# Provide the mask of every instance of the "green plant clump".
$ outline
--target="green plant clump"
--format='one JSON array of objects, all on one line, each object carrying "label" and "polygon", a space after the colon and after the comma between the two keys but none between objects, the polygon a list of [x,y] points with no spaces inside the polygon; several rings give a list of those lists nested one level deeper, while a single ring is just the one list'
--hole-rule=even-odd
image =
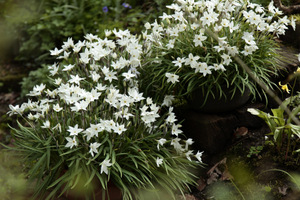
[{"label": "green plant clump", "polygon": [[[85,34],[90,33],[97,35],[102,38],[106,36],[104,30],[118,28],[127,29],[134,33],[141,33],[143,25],[146,21],[154,19],[161,14],[165,7],[172,0],[164,1],[157,0],[153,1],[146,0],[140,1],[125,1],[128,3],[118,0],[109,1],[89,0],[78,0],[72,1],[68,0],[58,1],[47,0],[41,1],[31,0],[30,4],[35,6],[29,10],[22,5],[18,5],[28,12],[35,13],[34,17],[32,17],[25,22],[19,20],[17,24],[13,30],[19,32],[18,41],[19,46],[15,48],[18,52],[16,60],[21,61],[23,65],[30,65],[32,72],[21,82],[22,90],[22,96],[28,93],[37,82],[47,84],[46,73],[41,65],[54,62],[54,58],[50,56],[49,49],[53,49],[57,46],[59,46],[70,37],[76,40],[82,40]],[[5,18],[8,24],[10,21]],[[16,33],[9,34],[16,36]],[[2,29],[7,31],[7,28]],[[1,45],[1,37],[0,42]]]},{"label": "green plant clump", "polygon": [[0,56],[5,58],[4,54],[9,54],[6,52],[11,52],[11,56],[15,56],[14,60],[21,62],[24,65],[28,65],[35,68],[46,62],[51,64],[54,60],[49,54],[49,50],[61,45],[64,40],[65,42],[69,36],[77,40],[82,40],[84,35],[88,33],[96,34],[101,37],[105,36],[103,30],[117,28],[129,29],[132,33],[140,33],[144,23],[148,20],[156,18],[171,0],[164,1],[158,0],[153,1],[149,0],[137,1],[131,0],[127,1],[115,0],[110,1],[104,0],[100,1],[96,0],[34,0],[18,1],[6,0],[0,2],[0,27],[3,28],[0,32],[1,37],[0,42],[1,46],[0,51]]},{"label": "green plant clump", "polygon": [[248,88],[253,98],[266,96],[249,76],[249,75],[240,65],[239,61],[241,60],[250,68],[254,75],[262,81],[267,88],[271,89],[276,86],[269,78],[277,73],[276,61],[278,56],[276,52],[277,47],[274,36],[284,34],[288,24],[296,25],[294,20],[289,20],[286,16],[281,17],[278,9],[274,7],[271,1],[267,9],[257,4],[238,0],[230,1],[226,0],[214,1],[179,1],[167,7],[175,12],[172,14],[164,14],[159,17],[162,21],[151,23],[146,23],[145,26],[147,30],[143,35],[146,41],[151,42],[151,55],[143,67],[144,85],[146,92],[158,98],[163,94],[174,95],[177,97],[189,96],[196,91],[203,94],[204,98],[204,105],[208,97],[219,98],[226,95],[226,90],[229,90],[231,95],[227,98],[233,97],[235,93],[240,93],[244,94]]},{"label": "green plant clump", "polygon": [[[35,197],[43,199],[52,199],[59,195],[75,192],[90,199],[103,199],[109,189],[110,184],[117,186],[122,192],[123,199],[142,199],[147,197],[142,194],[148,191],[158,195],[160,189],[174,199],[176,192],[184,193],[194,181],[195,175],[190,171],[201,165],[201,152],[194,153],[188,148],[193,142],[191,138],[186,140],[181,137],[182,133],[171,105],[172,101],[167,98],[162,105],[154,102],[150,97],[145,97],[138,90],[138,79],[141,61],[148,47],[127,30],[123,31],[105,31],[112,38],[114,34],[115,40],[103,39],[91,34],[87,34],[84,41],[79,41],[75,44],[70,37],[60,49],[56,48],[50,52],[61,61],[48,66],[49,71],[48,76],[55,87],[51,88],[42,83],[37,85],[27,94],[30,98],[21,105],[10,105],[9,115],[18,115],[22,121],[17,129],[12,127],[15,149],[23,155],[29,178],[35,185]],[[95,188],[102,189],[102,197],[98,197]],[[83,192],[76,192],[77,187],[85,188]]]},{"label": "green plant clump", "polygon": [[249,157],[249,158],[253,155],[258,156],[259,153],[263,150],[263,146],[251,146],[248,154],[247,157]]},{"label": "green plant clump", "polygon": [[[267,113],[257,109],[249,108],[248,110],[251,114],[256,115],[264,120],[270,129],[271,131],[270,136],[272,136],[271,142],[276,148],[278,153],[285,161],[289,158],[293,160],[293,163],[299,165],[300,151],[300,145],[299,141],[300,135],[300,124],[294,124],[292,120],[293,117],[297,117],[299,120],[300,114],[300,108],[299,104],[294,103],[299,102],[300,92],[297,95],[289,97],[283,101],[282,105],[277,108],[271,110],[272,113]],[[287,116],[282,106],[286,106],[292,108],[291,115]]]}]

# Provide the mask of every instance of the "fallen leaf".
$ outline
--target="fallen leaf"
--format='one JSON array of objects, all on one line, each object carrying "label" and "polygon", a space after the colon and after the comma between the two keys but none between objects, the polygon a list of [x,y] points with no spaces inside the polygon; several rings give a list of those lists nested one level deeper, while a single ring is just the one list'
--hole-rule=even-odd
[{"label": "fallen leaf", "polygon": [[248,128],[244,127],[240,127],[236,129],[234,133],[234,136],[237,138],[244,136],[247,134],[248,134]]},{"label": "fallen leaf", "polygon": [[197,182],[197,188],[199,191],[203,191],[205,188],[207,184],[206,184],[205,180],[201,177],[200,178]]},{"label": "fallen leaf", "polygon": [[209,178],[207,180],[207,185],[211,184],[212,183],[217,181],[219,179],[217,179],[219,176],[219,174],[218,174],[214,172],[215,173],[211,173]]},{"label": "fallen leaf", "polygon": [[221,176],[220,180],[224,180],[222,181],[229,180],[233,180],[234,178],[230,173],[228,169],[227,170],[227,166]]},{"label": "fallen leaf", "polygon": [[213,173],[217,167],[218,165],[222,164],[226,164],[227,158],[226,157],[220,161],[213,166],[207,173],[209,175]]}]

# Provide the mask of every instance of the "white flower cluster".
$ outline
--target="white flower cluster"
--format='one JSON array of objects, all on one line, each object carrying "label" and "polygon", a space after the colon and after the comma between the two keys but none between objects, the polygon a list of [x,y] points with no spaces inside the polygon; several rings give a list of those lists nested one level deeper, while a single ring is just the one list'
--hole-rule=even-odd
[{"label": "white flower cluster", "polygon": [[[123,139],[136,140],[142,139],[143,135],[161,133],[157,139],[154,148],[160,151],[162,147],[167,148],[174,147],[178,153],[183,155],[187,152],[186,156],[189,160],[192,152],[188,150],[188,146],[192,143],[190,138],[185,147],[177,136],[182,133],[171,106],[164,122],[160,114],[161,106],[154,103],[150,97],[146,98],[139,92],[137,78],[142,56],[144,52],[143,47],[135,36],[128,31],[122,31],[112,30],[117,40],[101,39],[94,35],[89,34],[85,36],[85,40],[76,43],[70,38],[63,45],[61,49],[50,50],[51,55],[55,56],[62,61],[49,66],[49,76],[53,81],[53,86],[48,88],[43,84],[35,86],[28,96],[37,101],[29,100],[21,105],[10,106],[9,115],[17,114],[22,115],[28,122],[33,127],[45,138],[53,137],[54,141],[67,151],[71,149],[85,149],[86,154],[93,158],[98,157],[101,168],[100,172],[108,174],[108,168],[114,164],[108,155],[100,155],[99,148],[112,145],[111,149],[119,149]],[[162,105],[170,106],[174,97],[167,95]],[[157,158],[157,166],[162,164],[164,158]],[[194,156],[201,162],[201,152]],[[169,142],[169,147],[164,144]]]},{"label": "white flower cluster", "polygon": [[[202,0],[198,1],[190,0],[178,0],[167,8],[174,10],[174,14],[169,15],[165,13],[160,17],[163,22],[145,23],[146,30],[142,36],[149,42],[154,44],[158,50],[167,52],[171,49],[177,50],[180,56],[173,58],[172,63],[176,70],[166,72],[167,82],[174,84],[180,80],[184,65],[190,67],[195,73],[199,73],[204,77],[218,70],[226,71],[228,67],[233,61],[232,57],[237,55],[244,58],[253,54],[260,48],[259,45],[261,41],[266,39],[265,37],[269,35],[280,35],[284,34],[287,27],[290,23],[295,29],[295,20],[289,20],[286,16],[279,18],[282,12],[275,8],[272,0],[267,9],[260,5],[240,0]],[[216,39],[206,32],[209,30],[215,34]]]}]

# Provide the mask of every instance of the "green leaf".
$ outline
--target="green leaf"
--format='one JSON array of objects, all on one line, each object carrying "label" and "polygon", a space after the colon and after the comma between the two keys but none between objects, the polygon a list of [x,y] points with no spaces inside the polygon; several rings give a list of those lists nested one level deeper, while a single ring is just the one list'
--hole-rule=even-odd
[{"label": "green leaf", "polygon": [[96,173],[96,171],[97,170],[93,169],[91,170],[91,174],[89,178],[85,184],[84,187],[88,186],[94,178]]}]

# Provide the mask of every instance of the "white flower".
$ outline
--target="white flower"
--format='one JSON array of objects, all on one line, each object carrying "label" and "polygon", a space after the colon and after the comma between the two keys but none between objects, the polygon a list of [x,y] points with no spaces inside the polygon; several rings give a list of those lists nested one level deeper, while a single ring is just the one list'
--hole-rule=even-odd
[{"label": "white flower", "polygon": [[106,90],[106,86],[101,84],[102,83],[98,83],[96,87],[96,88],[98,91],[102,91]]},{"label": "white flower", "polygon": [[219,70],[226,71],[225,66],[224,68],[223,64],[216,64],[215,62],[214,67],[214,69],[215,71]]},{"label": "white flower", "polygon": [[71,47],[74,47],[74,43],[71,37],[69,37],[66,43],[65,41],[62,46],[63,49],[65,50]]},{"label": "white flower", "polygon": [[61,134],[62,130],[61,125],[59,122],[57,125],[52,128],[52,130],[58,130]]},{"label": "white flower", "polygon": [[164,12],[163,15],[164,16],[159,16],[159,18],[161,18],[163,20],[167,19],[171,19],[173,17],[169,15]]},{"label": "white flower", "polygon": [[223,60],[223,64],[225,65],[229,65],[232,61],[231,57],[227,54],[222,54],[221,56]]},{"label": "white flower", "polygon": [[172,95],[165,95],[162,105],[163,107],[164,105],[168,107],[172,105],[172,101],[176,98]]},{"label": "white flower", "polygon": [[80,81],[86,79],[84,78],[80,78],[77,73],[74,77],[74,75],[70,75],[71,77],[71,79],[67,82],[72,83],[74,83],[78,85],[80,84]]},{"label": "white flower", "polygon": [[177,121],[176,116],[172,111],[171,114],[170,112],[167,118],[166,117],[166,121],[168,124],[172,124]]},{"label": "white flower", "polygon": [[172,16],[174,19],[179,21],[182,22],[187,21],[183,18],[185,17],[183,15],[185,14],[181,11],[175,11],[175,12]]},{"label": "white flower", "polygon": [[60,78],[56,78],[58,79],[55,79],[54,83],[57,85],[60,85],[62,81],[62,79]]},{"label": "white flower", "polygon": [[185,153],[186,157],[189,161],[192,161],[190,157],[192,154],[193,156],[193,150],[190,150]]},{"label": "white flower", "polygon": [[59,69],[59,65],[58,67],[57,63],[52,64],[54,65],[48,66],[48,69],[51,71],[49,71],[51,75],[52,76],[56,75]]},{"label": "white flower", "polygon": [[149,22],[146,22],[144,25],[146,29],[151,29],[151,26]]},{"label": "white flower", "polygon": [[248,108],[247,111],[251,113],[253,115],[259,115],[260,114],[257,110],[257,109],[252,108]]},{"label": "white flower", "polygon": [[245,56],[250,55],[259,48],[255,45],[250,45],[252,46],[246,45],[245,45],[244,49],[241,53],[245,55]]},{"label": "white flower", "polygon": [[75,65],[70,64],[68,65],[64,65],[64,67],[62,71],[69,71],[75,67]]},{"label": "white flower", "polygon": [[134,76],[135,78],[135,74],[133,74],[132,75],[131,70],[130,70],[127,72],[122,73],[122,76],[125,77],[125,80],[129,80],[128,81],[132,79]]},{"label": "white flower", "polygon": [[170,9],[172,9],[176,11],[180,11],[181,9],[182,8],[178,5],[173,3],[170,5],[165,6]]},{"label": "white flower", "polygon": [[88,64],[90,59],[89,57],[90,53],[86,48],[85,52],[81,53],[80,54],[80,61],[83,63]]},{"label": "white flower", "polygon": [[212,24],[213,24],[219,20],[218,18],[219,14],[214,12],[215,11],[210,10],[212,11],[207,12],[207,11],[204,12],[202,17],[200,19],[201,23],[202,21],[203,26],[207,26],[205,25],[210,26]]},{"label": "white flower", "polygon": [[189,53],[188,58],[185,59],[185,65],[191,65],[191,67],[194,66],[198,65],[197,64],[197,60],[201,59],[200,58],[199,56],[193,56],[192,53]]},{"label": "white flower", "polygon": [[156,162],[158,168],[163,162],[163,159],[158,157],[157,156]]},{"label": "white flower", "polygon": [[98,82],[98,81],[100,77],[100,75],[95,71],[93,71],[90,76],[94,82]]},{"label": "white flower", "polygon": [[112,163],[110,163],[110,159],[106,160],[105,160],[99,165],[101,165],[101,169],[100,174],[104,173],[103,172],[107,174],[108,174],[108,167],[112,166]]},{"label": "white flower", "polygon": [[106,67],[104,66],[102,70],[102,72],[103,72],[105,76],[105,80],[109,80],[109,82],[112,82],[113,78],[115,80],[119,80],[118,79],[116,75],[116,72],[112,71],[111,71]]},{"label": "white flower", "polygon": [[89,141],[92,137],[97,136],[98,136],[98,133],[104,130],[104,126],[103,128],[102,124],[98,123],[99,124],[90,124],[90,127],[86,129],[83,133],[85,133],[84,137],[85,136],[87,137],[87,141]]},{"label": "white flower", "polygon": [[73,138],[67,137],[66,136],[66,140],[69,142],[64,146],[66,147],[70,147],[72,150],[73,146],[77,146],[77,143],[75,135]]},{"label": "white flower", "polygon": [[125,127],[125,126],[123,123],[122,125],[116,124],[113,128],[114,132],[120,135],[127,130]]},{"label": "white flower", "polygon": [[60,112],[63,108],[62,109],[58,103],[57,104],[53,106],[53,110],[57,112]]},{"label": "white flower", "polygon": [[107,37],[109,37],[112,33],[112,31],[110,30],[106,30],[108,29],[104,30],[106,38]]},{"label": "white flower", "polygon": [[184,150],[179,142],[181,139],[177,137],[171,140],[171,145],[173,145],[175,150],[176,150],[177,153],[182,153]]},{"label": "white flower", "polygon": [[167,140],[164,138],[162,138],[157,141],[158,142],[157,147],[158,150],[160,150],[159,147],[160,145],[163,146]]},{"label": "white flower", "polygon": [[92,143],[90,143],[90,149],[89,153],[94,157],[94,153],[96,153],[97,155],[98,151],[97,148],[100,147],[101,144],[96,142]]},{"label": "white flower", "polygon": [[168,71],[165,75],[168,79],[167,78],[167,82],[172,82],[174,84],[177,82],[179,82],[178,78],[179,80],[179,76],[175,74],[171,73],[168,73]]},{"label": "white flower", "polygon": [[15,114],[21,114],[22,112],[22,110],[19,105],[13,106],[14,105],[9,105],[10,111],[9,111],[6,113],[10,115],[8,116],[11,116]]},{"label": "white flower", "polygon": [[185,150],[188,150],[188,146],[193,144],[195,142],[191,139],[193,138],[188,138],[190,139],[186,140],[186,143]]},{"label": "white flower", "polygon": [[234,56],[239,53],[238,50],[239,49],[235,46],[229,46],[231,47],[226,47],[227,50],[229,55],[232,56]]},{"label": "white flower", "polygon": [[86,110],[90,102],[85,100],[83,100],[79,102],[75,102],[74,104],[75,105],[71,107],[71,110],[75,112],[77,112],[81,110]]},{"label": "white flower", "polygon": [[200,25],[196,23],[192,23],[194,24],[191,24],[191,28],[192,30],[196,30]]},{"label": "white flower", "polygon": [[203,74],[204,78],[207,74],[211,74],[212,73],[211,70],[213,68],[212,66],[208,66],[206,63],[202,62],[201,63],[200,62],[198,66],[199,68],[198,70],[197,67],[195,71],[198,72],[198,71]]},{"label": "white flower", "polygon": [[48,120],[44,122],[43,121],[43,126],[40,127],[42,128],[50,128],[50,121]]},{"label": "white flower", "polygon": [[28,119],[30,120],[34,120],[35,119],[34,115],[31,114],[33,113],[29,113],[27,116]]},{"label": "white flower", "polygon": [[244,32],[243,37],[242,35],[242,40],[243,38],[245,42],[250,45],[255,44],[254,37],[253,36],[253,32],[249,33],[251,32]]},{"label": "white flower", "polygon": [[261,16],[255,13],[254,11],[250,10],[249,12],[250,16],[247,21],[251,22],[249,23],[251,24],[258,25],[262,20]]},{"label": "white flower", "polygon": [[203,151],[201,152],[198,151],[196,155],[195,156],[199,162],[202,162],[202,157]]},{"label": "white flower", "polygon": [[37,96],[41,95],[42,91],[45,89],[46,85],[45,84],[41,84],[39,85],[35,85],[32,91],[31,90],[29,94],[26,95],[31,96]]},{"label": "white flower", "polygon": [[129,88],[128,93],[128,95],[132,97],[135,101],[136,102],[138,102],[146,98],[143,97],[143,93],[139,93],[138,89],[136,88]]},{"label": "white flower", "polygon": [[295,32],[296,29],[296,22],[297,20],[292,16],[290,22],[290,24]]},{"label": "white flower", "polygon": [[169,43],[165,46],[169,49],[170,49],[174,48],[175,40],[176,39],[172,39],[170,41],[169,39]]},{"label": "white flower", "polygon": [[231,22],[227,19],[222,19],[221,24],[222,27],[229,27],[230,23]]},{"label": "white flower", "polygon": [[200,46],[201,47],[204,45],[201,43],[207,39],[207,36],[204,36],[202,32],[199,32],[201,33],[197,35],[196,33],[193,41],[195,43],[195,47]]},{"label": "white flower", "polygon": [[177,136],[178,136],[178,134],[182,133],[182,130],[178,129],[182,126],[179,124],[177,125],[175,124],[172,125],[171,134]]},{"label": "white flower", "polygon": [[50,50],[50,55],[52,56],[56,56],[63,52],[63,49],[58,50],[55,46],[55,49],[54,50]]},{"label": "white flower", "polygon": [[69,56],[71,52],[64,51],[64,55],[58,57],[58,59],[68,59]]},{"label": "white flower", "polygon": [[298,60],[300,63],[300,52],[298,55]]},{"label": "white flower", "polygon": [[76,136],[81,132],[84,130],[80,128],[78,128],[78,124],[77,124],[73,127],[69,126],[69,129],[67,130],[70,134],[70,136]]},{"label": "white flower", "polygon": [[73,50],[75,53],[78,53],[84,45],[85,43],[81,41],[79,41],[74,45]]},{"label": "white flower", "polygon": [[179,67],[179,68],[183,66],[181,65],[185,62],[185,58],[182,58],[178,57],[176,58],[178,59],[171,62],[175,64],[174,65]]},{"label": "white flower", "polygon": [[131,97],[126,95],[122,95],[119,100],[120,105],[121,107],[125,106],[129,107],[131,103],[135,102],[133,101],[135,100]]}]

